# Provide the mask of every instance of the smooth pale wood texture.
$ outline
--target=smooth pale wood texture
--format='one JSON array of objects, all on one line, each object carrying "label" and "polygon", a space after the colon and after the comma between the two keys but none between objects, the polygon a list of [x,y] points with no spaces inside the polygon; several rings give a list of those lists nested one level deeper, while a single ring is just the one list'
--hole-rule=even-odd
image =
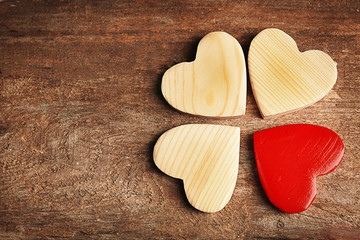
[{"label": "smooth pale wood texture", "polygon": [[[247,1],[115,1],[42,1],[0,1],[0,239],[228,239],[355,239],[359,236],[360,212],[359,176],[360,68],[360,42],[359,1],[294,0],[276,1],[263,0]],[[162,97],[161,82],[164,72],[176,63],[194,60],[199,41],[209,32],[226,31],[240,42],[246,57],[252,39],[264,29],[271,27],[281,28],[296,40],[300,50],[318,49],[329,53],[338,64],[338,79],[333,89],[318,103],[299,111],[274,118],[262,119],[248,83],[246,115],[240,117],[219,119],[199,117],[175,111]],[[311,207],[301,214],[285,214],[273,207],[264,193],[257,174],[252,141],[254,132],[280,125],[306,123],[324,126],[333,130],[342,138],[345,146],[344,160],[335,171],[317,179],[318,194]],[[212,214],[205,214],[195,209],[187,202],[182,182],[161,172],[153,162],[153,147],[160,135],[171,128],[189,123],[237,126],[241,128],[238,178],[232,198],[222,211]]]},{"label": "smooth pale wood texture", "polygon": [[196,55],[196,59],[192,62],[180,63],[172,67],[165,72],[163,77],[161,87],[162,93],[168,103],[178,110],[192,114],[213,117],[223,117],[236,116],[245,114],[246,102],[246,66],[243,51],[238,41],[226,32],[213,32],[206,35],[199,43]]},{"label": "smooth pale wood texture", "polygon": [[258,106],[263,117],[279,114],[304,108],[313,104],[321,99],[329,92],[336,82],[337,76],[336,62],[327,54],[318,50],[312,50],[301,53],[298,49],[295,41],[288,35],[284,32],[278,29],[271,28],[261,31],[251,42],[248,59],[250,80],[253,92]]},{"label": "smooth pale wood texture", "polygon": [[309,208],[315,198],[317,193],[316,182],[317,177],[332,172],[340,163],[344,154],[344,144],[338,135],[330,129],[324,127],[308,124],[293,124],[280,126],[260,131],[254,134],[254,149],[257,168],[262,185],[270,201],[281,210],[288,213],[297,213],[302,212]]},{"label": "smooth pale wood texture", "polygon": [[162,135],[154,146],[154,161],[157,167],[169,176],[182,179],[184,182],[185,193],[191,205],[197,209],[204,212],[217,212],[224,208],[230,199],[233,193],[237,178],[239,162],[240,132],[240,128],[227,126],[204,124],[190,124],[173,128]]}]

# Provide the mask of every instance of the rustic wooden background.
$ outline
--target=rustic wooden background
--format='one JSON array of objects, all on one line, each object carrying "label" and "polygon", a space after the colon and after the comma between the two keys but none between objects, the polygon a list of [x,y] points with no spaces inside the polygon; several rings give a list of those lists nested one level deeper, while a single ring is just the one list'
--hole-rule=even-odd
[{"label": "rustic wooden background", "polygon": [[[255,1],[144,1],[1,1],[0,6],[0,239],[166,239],[305,238],[360,239],[360,146],[359,130],[360,124],[360,1],[259,0]],[[331,55],[338,64],[338,79],[334,88],[323,100],[301,111],[265,120],[261,118],[249,86],[248,91],[246,116],[228,119],[214,119],[193,116],[176,111],[169,106],[161,95],[160,86],[162,75],[173,64],[194,59],[198,42],[206,33],[219,30],[226,31],[238,39],[247,55],[250,42],[257,33],[268,27],[276,27],[285,31],[296,40],[301,51],[319,49]],[[266,128],[293,123],[309,123],[327,127],[338,133],[345,145],[345,155],[342,163],[333,173],[317,178],[318,194],[310,209],[298,214],[285,214],[273,207],[264,194],[257,174],[252,144],[252,133]],[[229,203],[222,211],[212,214],[201,213],[190,206],[186,199],[181,181],[167,176],[157,169],[152,160],[152,149],[157,138],[166,130],[186,123],[211,123],[241,127],[241,142],[239,174],[235,191]]]}]

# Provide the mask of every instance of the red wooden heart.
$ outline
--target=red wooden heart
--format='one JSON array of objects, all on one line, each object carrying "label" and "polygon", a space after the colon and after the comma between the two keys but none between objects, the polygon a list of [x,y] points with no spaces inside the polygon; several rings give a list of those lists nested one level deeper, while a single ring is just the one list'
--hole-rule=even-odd
[{"label": "red wooden heart", "polygon": [[288,213],[297,213],[306,210],[311,204],[316,196],[316,177],[327,174],[334,170],[340,163],[343,157],[344,151],[344,146],[339,136],[331,130],[324,127],[306,124],[298,124],[294,125],[286,125],[260,131],[254,134],[254,148],[257,167],[260,179],[264,189],[270,201],[281,210]]}]

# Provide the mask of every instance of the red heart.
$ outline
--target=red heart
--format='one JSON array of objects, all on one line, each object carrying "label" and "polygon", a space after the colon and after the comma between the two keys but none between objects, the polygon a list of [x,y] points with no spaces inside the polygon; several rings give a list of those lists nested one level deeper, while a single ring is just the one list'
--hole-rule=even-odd
[{"label": "red heart", "polygon": [[281,210],[288,213],[297,213],[306,210],[311,204],[316,196],[316,177],[327,174],[334,170],[340,163],[343,157],[344,151],[344,145],[339,136],[331,130],[324,127],[306,124],[297,124],[295,125],[286,125],[264,130],[254,134],[254,149],[258,172],[263,187],[270,201]]}]

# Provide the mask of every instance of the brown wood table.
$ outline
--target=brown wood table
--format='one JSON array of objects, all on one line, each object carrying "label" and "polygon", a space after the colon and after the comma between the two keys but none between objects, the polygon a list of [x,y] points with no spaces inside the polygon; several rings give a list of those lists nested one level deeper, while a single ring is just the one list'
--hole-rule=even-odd
[{"label": "brown wood table", "polygon": [[[306,0],[266,1],[74,1],[41,1],[0,1],[0,239],[168,239],[303,238],[360,239],[360,140],[359,136],[360,122],[360,1],[310,1]],[[160,89],[161,78],[165,70],[176,63],[194,60],[197,44],[202,37],[212,31],[227,31],[239,41],[247,55],[250,42],[257,33],[269,27],[281,28],[296,40],[301,51],[316,49],[326,52],[338,63],[338,80],[331,92],[315,105],[296,112],[264,120],[260,115],[250,87],[248,87],[246,116],[227,119],[218,119],[198,117],[179,112],[170,107],[162,96]],[[319,177],[317,181],[318,194],[310,209],[298,214],[287,214],[279,211],[271,204],[264,193],[257,174],[252,142],[253,132],[276,126],[296,123],[308,123],[327,127],[339,134],[345,145],[345,155],[339,167],[329,175]],[[171,178],[161,172],[153,163],[152,152],[155,141],[166,130],[186,123],[209,123],[241,127],[241,139],[238,180],[231,200],[221,212],[210,214],[199,212],[187,202],[181,180]]]}]

